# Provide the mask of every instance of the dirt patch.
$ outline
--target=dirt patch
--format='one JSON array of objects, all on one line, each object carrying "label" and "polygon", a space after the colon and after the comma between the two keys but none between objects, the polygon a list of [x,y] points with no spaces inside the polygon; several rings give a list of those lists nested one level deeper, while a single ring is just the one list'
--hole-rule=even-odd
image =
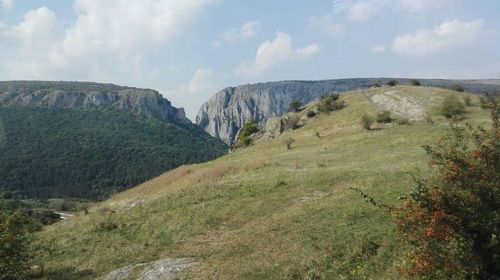
[{"label": "dirt patch", "polygon": [[383,93],[374,95],[370,97],[370,100],[378,107],[406,117],[412,120],[419,120],[423,119],[425,112],[425,108],[417,98],[402,96],[396,91],[390,91]]}]

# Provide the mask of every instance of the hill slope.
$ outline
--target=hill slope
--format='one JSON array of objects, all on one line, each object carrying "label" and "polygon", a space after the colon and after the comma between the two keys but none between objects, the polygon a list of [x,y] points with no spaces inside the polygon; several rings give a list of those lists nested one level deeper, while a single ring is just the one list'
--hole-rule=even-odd
[{"label": "hill slope", "polygon": [[186,120],[177,108],[171,107],[170,102],[151,90],[132,89],[111,85],[103,85],[90,83],[2,82],[0,86],[0,169],[0,190],[9,198],[36,197],[34,198],[71,197],[93,199],[102,199],[117,191],[123,190],[157,176],[166,171],[184,164],[201,162],[216,158],[226,152],[225,145]]},{"label": "hill slope", "polygon": [[[407,193],[413,185],[408,172],[417,168],[425,170],[427,159],[421,145],[435,143],[447,130],[447,121],[435,116],[436,125],[415,120],[410,126],[382,125],[371,131],[363,131],[358,122],[364,112],[373,113],[386,108],[391,102],[374,102],[374,96],[393,96],[393,100],[413,100],[416,108],[426,110],[440,102],[445,95],[458,93],[440,89],[417,87],[396,87],[371,89],[342,95],[348,106],[341,110],[308,119],[302,128],[287,132],[275,139],[261,139],[251,146],[211,162],[181,167],[137,187],[116,195],[95,208],[87,215],[80,214],[76,218],[47,227],[40,235],[42,244],[48,244],[43,254],[44,263],[52,278],[92,279],[101,277],[113,270],[124,266],[151,262],[165,258],[192,258],[197,263],[188,273],[188,279],[399,279],[396,267],[398,259],[398,244],[394,238],[391,218],[365,202],[348,187],[357,187],[383,201],[392,204],[398,203],[398,196]],[[477,105],[467,108],[467,122],[488,125],[488,114],[479,109],[477,97],[472,100]],[[291,136],[296,141],[288,151],[283,141]],[[412,114],[412,110],[397,112],[402,115]]]},{"label": "hill slope", "polygon": [[[290,110],[290,102],[299,101],[304,104],[317,100],[320,96],[336,92],[340,93],[349,91],[369,88],[376,83],[383,84],[394,79],[384,78],[358,78],[354,79],[347,79],[312,81],[285,81],[243,85],[236,87],[231,87],[221,90],[201,107],[195,121],[210,134],[220,139],[229,145],[233,144],[237,132],[246,122],[253,120],[262,125],[271,117],[280,116]],[[446,88],[456,85],[461,85],[467,92],[478,93],[485,91],[492,93],[500,91],[500,80],[453,80],[431,79],[420,79],[421,85]],[[401,84],[411,84],[411,79],[395,79]]]}]

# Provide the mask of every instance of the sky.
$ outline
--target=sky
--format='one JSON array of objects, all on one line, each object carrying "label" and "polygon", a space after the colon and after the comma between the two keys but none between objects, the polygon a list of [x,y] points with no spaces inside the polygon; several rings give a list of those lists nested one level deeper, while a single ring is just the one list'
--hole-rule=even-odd
[{"label": "sky", "polygon": [[70,80],[103,82],[158,90],[177,107],[184,107],[189,118],[193,119],[201,105],[220,89],[241,84],[282,80],[308,80],[367,77],[464,78],[500,78],[500,0],[251,0],[0,0],[0,80]]}]

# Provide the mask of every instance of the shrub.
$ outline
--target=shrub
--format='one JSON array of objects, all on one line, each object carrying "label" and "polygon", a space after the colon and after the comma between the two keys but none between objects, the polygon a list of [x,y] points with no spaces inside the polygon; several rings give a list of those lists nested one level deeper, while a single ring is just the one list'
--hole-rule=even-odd
[{"label": "shrub", "polygon": [[346,105],[344,101],[340,100],[340,96],[337,94],[333,94],[329,95],[323,96],[320,99],[319,105],[318,106],[318,110],[324,113],[328,113],[329,112],[338,110],[343,109]]},{"label": "shrub", "polygon": [[312,117],[316,116],[316,112],[314,111],[308,111],[306,115],[308,118],[312,118]]},{"label": "shrub", "polygon": [[260,130],[259,129],[255,121],[251,120],[253,121],[246,122],[240,133],[237,140],[236,145],[238,148],[246,147],[251,144],[251,140],[250,136],[255,133],[256,133]]},{"label": "shrub", "polygon": [[389,80],[386,84],[386,85],[391,86],[396,86],[398,85],[398,81],[393,79],[394,80]]},{"label": "shrub", "polygon": [[473,105],[472,102],[472,98],[469,96],[465,96],[463,99],[464,104],[467,106],[471,106]]},{"label": "shrub", "polygon": [[367,114],[365,114],[361,116],[360,122],[363,128],[367,130],[370,130],[372,125],[373,125],[374,121],[373,117]]},{"label": "shrub", "polygon": [[381,84],[379,83],[374,83],[372,86],[372,88],[377,88],[381,87]]},{"label": "shrub", "polygon": [[33,229],[31,221],[24,215],[18,212],[10,213],[5,210],[1,204],[0,207],[0,279],[10,279],[14,280],[21,279],[27,279],[27,275],[33,258],[32,247],[31,248],[32,238],[31,234]]},{"label": "shrub", "polygon": [[378,123],[390,123],[392,122],[391,113],[390,111],[385,110],[380,112],[379,112],[376,117],[377,124]]},{"label": "shrub", "polygon": [[465,90],[464,86],[460,84],[454,84],[450,86],[450,89],[458,92],[464,92]]},{"label": "shrub", "polygon": [[426,122],[426,123],[430,124],[434,124],[435,123],[433,119],[433,117],[431,113],[427,112],[426,114],[425,112],[424,119]]},{"label": "shrub", "polygon": [[421,84],[419,80],[414,79],[414,80],[411,81],[412,86],[421,86]]},{"label": "shrub", "polygon": [[321,138],[320,132],[319,131],[315,131],[315,135],[314,133],[315,137],[320,138]]},{"label": "shrub", "polygon": [[410,120],[409,119],[405,117],[402,117],[397,119],[397,123],[400,125],[408,125],[410,124]]},{"label": "shrub", "polygon": [[300,116],[296,114],[291,114],[285,119],[286,129],[291,129],[296,130],[294,129],[300,128],[301,124]]},{"label": "shrub", "polygon": [[453,95],[448,95],[450,96],[445,97],[439,109],[440,110],[440,114],[445,117],[450,119],[458,116],[464,113],[465,111],[463,103],[459,100],[457,96]]},{"label": "shrub", "polygon": [[290,103],[290,110],[295,112],[299,112],[301,110],[302,104],[300,101],[294,101]]},{"label": "shrub", "polygon": [[393,210],[397,223],[397,231],[406,251],[403,272],[412,279],[499,279],[500,275],[500,217],[497,212],[500,207],[500,123],[498,118],[499,110],[498,103],[494,103],[491,113],[493,124],[491,129],[451,127],[448,135],[435,145],[424,147],[435,170],[427,179],[416,179],[416,184],[410,196],[406,198],[401,206]]},{"label": "shrub", "polygon": [[290,137],[284,140],[284,144],[286,145],[287,150],[290,150],[292,147],[292,145],[295,141],[296,140],[291,137]]}]

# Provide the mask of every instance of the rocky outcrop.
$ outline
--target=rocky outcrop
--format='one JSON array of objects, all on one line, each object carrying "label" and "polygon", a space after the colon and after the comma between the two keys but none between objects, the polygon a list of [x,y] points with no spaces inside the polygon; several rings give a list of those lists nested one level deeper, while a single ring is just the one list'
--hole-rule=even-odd
[{"label": "rocky outcrop", "polygon": [[31,81],[10,81],[8,82],[0,82],[0,106],[25,107],[48,107],[78,109],[106,108],[124,110],[136,115],[158,118],[158,119],[183,123],[190,123],[185,114],[184,109],[173,107],[169,101],[161,96],[159,92],[149,89],[141,89],[114,85],[82,82],[53,82]]},{"label": "rocky outcrop", "polygon": [[[376,83],[385,84],[390,78],[361,78],[359,79],[348,79],[313,81],[294,81],[274,82],[244,85],[236,87],[230,87],[220,91],[201,107],[195,122],[210,134],[224,141],[227,145],[232,145],[238,131],[247,122],[254,119],[260,126],[264,126],[267,120],[272,117],[278,117],[289,111],[290,103],[295,100],[305,104],[317,100],[320,96],[335,92],[339,93],[354,90],[368,88]],[[425,86],[449,87],[455,84],[461,84],[467,92],[478,93],[484,91],[495,92],[500,90],[500,80],[456,80],[420,79],[421,84]],[[411,79],[397,79],[400,84],[411,84]]]},{"label": "rocky outcrop", "polygon": [[[105,276],[104,280],[123,280],[127,279],[148,280],[163,280],[180,279],[179,274],[193,267],[197,263],[190,259],[185,258],[177,259],[166,258],[149,264],[143,264],[131,265],[114,270]],[[138,276],[134,277],[132,275],[139,271],[141,271]]]}]

